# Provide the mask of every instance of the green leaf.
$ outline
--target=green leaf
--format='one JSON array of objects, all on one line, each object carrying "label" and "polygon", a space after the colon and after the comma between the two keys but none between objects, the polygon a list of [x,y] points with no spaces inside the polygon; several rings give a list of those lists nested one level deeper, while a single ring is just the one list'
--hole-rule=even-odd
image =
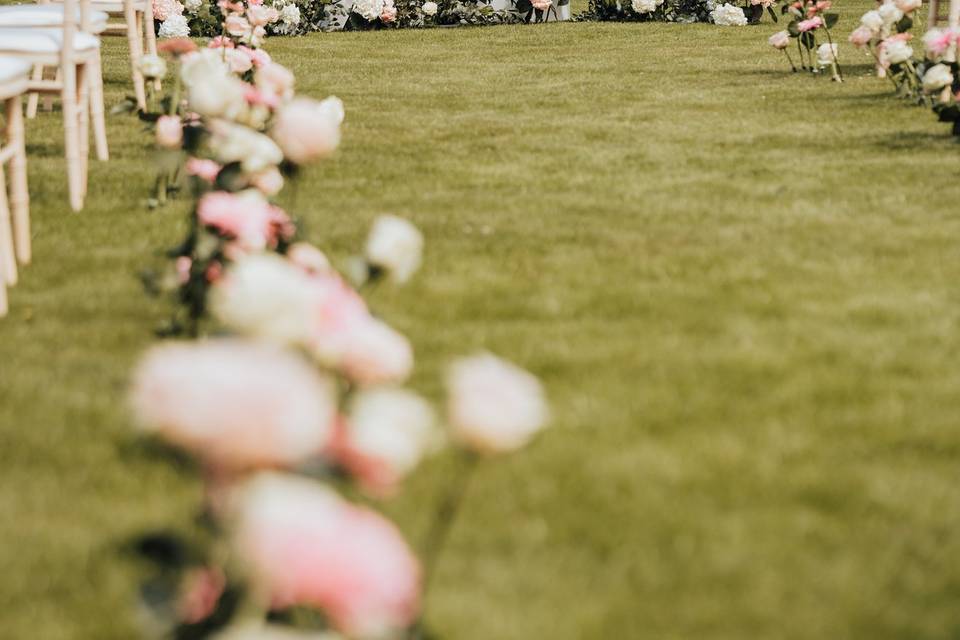
[{"label": "green leaf", "polygon": [[766,7],[768,12],[774,22],[778,22],[778,17],[772,6]]},{"label": "green leaf", "polygon": [[902,19],[896,23],[897,32],[902,33],[906,32],[913,26],[913,22],[912,18],[908,15],[904,15]]},{"label": "green leaf", "polygon": [[224,166],[217,175],[215,181],[214,185],[216,189],[232,192],[240,191],[246,184],[242,167],[241,162],[233,162]]},{"label": "green leaf", "polygon": [[800,42],[805,48],[809,49],[813,49],[816,45],[816,39],[813,33],[809,31],[803,33],[799,35]]},{"label": "green leaf", "polygon": [[798,27],[798,21],[793,19],[787,26],[787,31],[791,37],[798,37],[800,34]]},{"label": "green leaf", "polygon": [[839,14],[835,13],[823,13],[822,17],[825,23],[825,26],[829,29],[836,25],[839,20]]}]

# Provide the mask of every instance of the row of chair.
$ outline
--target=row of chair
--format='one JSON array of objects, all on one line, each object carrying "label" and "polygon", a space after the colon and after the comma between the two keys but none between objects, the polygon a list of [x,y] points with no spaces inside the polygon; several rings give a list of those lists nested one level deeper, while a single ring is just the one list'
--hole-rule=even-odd
[{"label": "row of chair", "polygon": [[[146,108],[145,81],[138,63],[145,52],[156,54],[156,40],[151,0],[40,0],[40,4],[0,6],[0,101],[4,103],[6,140],[0,150],[0,317],[7,312],[5,285],[14,285],[17,280],[17,263],[26,264],[31,260],[23,106],[22,96],[27,95],[26,114],[29,119],[37,115],[40,95],[59,96],[64,123],[64,144],[70,208],[81,211],[86,196],[90,130],[92,129],[97,159],[104,161],[109,157],[106,127],[100,46],[100,35],[126,34],[130,53],[130,65],[135,97],[139,108]],[[4,169],[9,168],[9,197]],[[122,16],[122,22],[110,22],[114,16]],[[48,97],[44,106],[51,106]]]}]

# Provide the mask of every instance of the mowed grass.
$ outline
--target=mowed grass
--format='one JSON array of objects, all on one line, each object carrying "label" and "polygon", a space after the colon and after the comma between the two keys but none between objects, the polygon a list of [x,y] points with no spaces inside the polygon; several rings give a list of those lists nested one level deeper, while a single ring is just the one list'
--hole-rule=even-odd
[{"label": "mowed grass", "polygon": [[[348,108],[344,143],[335,160],[310,170],[287,205],[302,217],[307,236],[340,260],[358,248],[373,217],[391,211],[414,219],[427,236],[426,267],[405,290],[378,289],[371,304],[413,339],[420,363],[414,386],[439,401],[443,368],[453,356],[484,347],[512,359],[543,377],[554,407],[554,425],[529,451],[482,466],[427,602],[428,620],[441,638],[461,640],[638,638],[935,639],[960,637],[960,432],[960,294],[960,184],[954,176],[960,149],[929,112],[899,103],[846,44],[847,83],[791,75],[765,41],[774,26],[756,28],[635,24],[588,24],[316,35],[268,42],[273,57],[295,69],[302,94],[340,96]],[[12,310],[0,333],[0,638],[46,640],[135,638],[135,569],[116,552],[123,539],[141,530],[186,523],[198,491],[192,480],[137,448],[123,400],[129,372],[166,308],[143,295],[135,275],[183,232],[183,203],[150,213],[143,205],[152,181],[149,137],[130,115],[110,119],[111,162],[92,165],[87,209],[75,216],[66,207],[59,114],[44,114],[28,126],[35,260],[11,294]],[[414,542],[420,539],[431,506],[454,469],[442,456],[424,467],[389,510]],[[108,98],[114,104],[128,88],[122,40],[106,46]],[[845,7],[838,35],[844,38],[867,2]]]}]

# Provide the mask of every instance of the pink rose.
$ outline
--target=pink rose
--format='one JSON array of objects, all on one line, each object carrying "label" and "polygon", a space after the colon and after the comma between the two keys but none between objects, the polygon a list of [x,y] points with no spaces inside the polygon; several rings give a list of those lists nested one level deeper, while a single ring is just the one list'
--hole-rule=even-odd
[{"label": "pink rose", "polygon": [[186,170],[189,175],[196,176],[210,183],[214,182],[222,167],[216,162],[212,160],[192,157],[186,162]]},{"label": "pink rose", "polygon": [[273,196],[280,192],[284,184],[284,180],[277,167],[271,167],[256,174],[251,177],[251,185],[255,188],[259,190],[267,196]]},{"label": "pink rose", "polygon": [[271,135],[283,151],[287,159],[296,164],[302,164],[331,155],[339,144],[341,135],[340,128],[344,115],[342,102],[338,98],[330,97],[321,102],[306,98],[296,98],[278,111],[272,130]]},{"label": "pink rose", "polygon": [[140,427],[193,454],[215,469],[239,471],[252,468],[294,465],[315,455],[325,448],[331,435],[337,400],[333,382],[296,354],[268,345],[229,339],[219,339],[194,342],[167,342],[150,350],[136,368],[130,400]]},{"label": "pink rose", "polygon": [[849,37],[849,41],[857,47],[861,48],[869,44],[873,38],[873,32],[868,26],[861,25],[852,32]]},{"label": "pink rose", "polygon": [[176,0],[151,0],[153,15],[155,20],[164,21],[168,19],[171,15],[182,15],[184,10],[184,6]]},{"label": "pink rose", "polygon": [[306,242],[298,242],[289,247],[287,254],[287,258],[295,265],[310,274],[322,274],[327,273],[332,269],[329,260],[326,255],[314,246]]},{"label": "pink rose", "polygon": [[205,194],[198,203],[197,208],[198,219],[202,225],[216,228],[220,233],[235,239],[241,248],[246,251],[263,249],[274,245],[278,236],[288,234],[291,223],[283,211],[269,204],[261,193],[252,188],[235,194],[221,191],[216,191]]},{"label": "pink rose", "polygon": [[272,7],[268,7],[261,5],[253,5],[248,8],[246,15],[250,24],[254,26],[263,26],[272,23],[279,19],[279,12]]},{"label": "pink rose", "polygon": [[323,611],[338,631],[355,638],[390,637],[413,623],[419,609],[420,570],[416,559],[394,525],[374,511],[352,505],[322,485],[299,477],[271,473],[257,475],[234,499],[235,547],[240,558],[247,562],[257,583],[275,608],[303,605],[315,607]]},{"label": "pink rose", "polygon": [[790,38],[788,32],[784,30],[771,35],[768,39],[769,44],[776,49],[785,49],[789,44]]},{"label": "pink rose", "polygon": [[275,94],[264,91],[257,87],[252,85],[247,85],[244,96],[247,103],[254,106],[264,106],[273,109],[279,106],[279,99]]},{"label": "pink rose", "polygon": [[224,28],[227,33],[235,37],[241,37],[250,34],[252,28],[249,22],[242,15],[236,14],[231,14],[224,20]]},{"label": "pink rose", "polygon": [[230,13],[235,13],[241,16],[245,10],[244,2],[234,2],[230,0],[218,0],[217,4],[224,16],[228,15]]},{"label": "pink rose", "polygon": [[256,72],[254,80],[256,87],[266,94],[273,95],[279,100],[286,100],[293,96],[294,75],[286,68],[279,64],[268,61],[260,66]]},{"label": "pink rose", "polygon": [[957,33],[952,29],[947,29],[933,28],[928,31],[923,38],[927,52],[933,60],[938,60],[949,48],[953,42],[957,40]]},{"label": "pink rose", "polygon": [[156,135],[157,143],[160,147],[170,149],[179,149],[182,143],[183,137],[183,127],[181,119],[177,116],[164,115],[157,120],[156,127]]},{"label": "pink rose", "polygon": [[225,36],[220,35],[213,38],[208,44],[208,48],[235,48],[235,43],[231,39]]},{"label": "pink rose", "polygon": [[226,579],[222,571],[217,568],[203,568],[190,571],[186,578],[186,589],[179,601],[179,619],[189,624],[196,624],[206,619],[213,613],[226,585]]},{"label": "pink rose", "polygon": [[238,50],[248,56],[253,66],[259,68],[271,62],[271,58],[267,52],[261,49],[253,49],[249,47],[241,45]]},{"label": "pink rose", "polygon": [[381,321],[368,316],[364,321],[356,322],[340,335],[336,337],[342,350],[340,366],[345,375],[358,384],[364,386],[404,382],[409,376],[413,367],[413,350],[405,337]]},{"label": "pink rose", "polygon": [[380,18],[382,22],[387,24],[391,23],[395,21],[397,17],[397,10],[395,6],[385,4],[381,13]]},{"label": "pink rose", "polygon": [[818,16],[801,21],[797,24],[797,28],[800,33],[808,32],[816,29],[823,25],[823,20]]}]

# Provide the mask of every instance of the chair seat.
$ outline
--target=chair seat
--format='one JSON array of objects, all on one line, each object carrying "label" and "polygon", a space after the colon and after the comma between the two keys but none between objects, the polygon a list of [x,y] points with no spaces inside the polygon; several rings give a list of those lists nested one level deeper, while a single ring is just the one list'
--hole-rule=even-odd
[{"label": "chair seat", "polygon": [[[64,14],[64,7],[60,5],[14,5],[12,6],[0,6],[0,28],[27,27],[57,27],[63,24]],[[92,28],[95,33],[103,31],[109,18],[108,13],[101,11],[90,11],[90,21]],[[76,18],[78,27],[81,13],[78,8]]]},{"label": "chair seat", "polygon": [[28,78],[32,67],[30,63],[14,57],[6,56],[0,56],[0,83],[6,83],[19,78]]},{"label": "chair seat", "polygon": [[[21,28],[13,29],[0,29],[0,52],[9,53],[38,54],[56,54],[60,52],[63,46],[63,33],[61,29],[25,29]],[[78,31],[74,36],[74,50],[81,52],[99,49],[99,40],[96,36]]]},{"label": "chair seat", "polygon": [[[91,0],[90,4],[91,8],[95,10],[114,14],[123,13],[124,9],[124,0]],[[135,11],[145,11],[147,0],[132,0],[131,3]],[[52,0],[53,3],[62,4],[63,0]]]}]

